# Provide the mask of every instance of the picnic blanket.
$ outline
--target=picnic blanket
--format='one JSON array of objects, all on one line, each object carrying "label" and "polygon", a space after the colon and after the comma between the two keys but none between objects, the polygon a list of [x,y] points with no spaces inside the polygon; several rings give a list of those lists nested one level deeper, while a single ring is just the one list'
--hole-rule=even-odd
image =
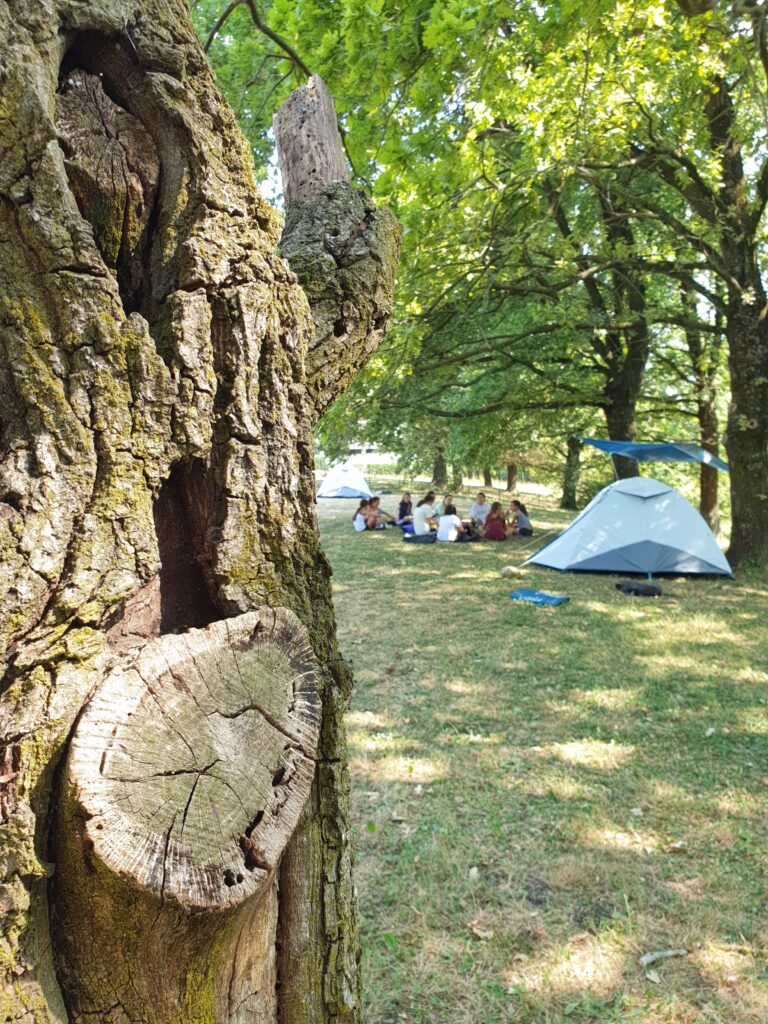
[{"label": "picnic blanket", "polygon": [[567,602],[571,599],[565,595],[550,594],[540,591],[525,588],[521,588],[514,591],[510,592],[509,597],[514,601],[531,603],[538,606],[556,606]]}]

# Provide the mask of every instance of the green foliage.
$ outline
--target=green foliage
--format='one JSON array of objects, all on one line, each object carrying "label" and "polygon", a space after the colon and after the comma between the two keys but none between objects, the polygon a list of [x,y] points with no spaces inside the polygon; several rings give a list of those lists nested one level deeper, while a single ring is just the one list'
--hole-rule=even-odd
[{"label": "green foliage", "polygon": [[[762,87],[758,88],[756,58],[743,25],[724,14],[687,18],[676,3],[466,3],[441,0],[300,2],[275,1],[258,6],[265,21],[297,50],[310,71],[323,75],[336,99],[349,157],[359,180],[396,211],[406,230],[394,329],[360,380],[320,427],[323,449],[341,452],[359,434],[399,452],[407,462],[428,461],[439,444],[460,463],[482,465],[534,438],[563,438],[570,430],[600,429],[600,414],[619,402],[622,368],[636,345],[640,320],[648,362],[635,387],[639,435],[650,440],[667,433],[696,440],[696,372],[686,360],[685,320],[704,327],[712,393],[728,384],[722,368],[722,269],[716,258],[722,222],[706,217],[699,194],[719,188],[723,165],[710,133],[705,105],[719,74],[729,75],[747,167],[757,167],[763,150]],[[259,32],[243,6],[233,13],[209,53],[251,142],[257,165],[266,175],[271,157],[270,115],[301,76],[285,52]],[[224,6],[220,0],[198,0],[193,9],[204,37]],[[632,308],[626,282],[644,293],[644,309]],[[746,182],[751,201],[757,202],[757,172]]]}]

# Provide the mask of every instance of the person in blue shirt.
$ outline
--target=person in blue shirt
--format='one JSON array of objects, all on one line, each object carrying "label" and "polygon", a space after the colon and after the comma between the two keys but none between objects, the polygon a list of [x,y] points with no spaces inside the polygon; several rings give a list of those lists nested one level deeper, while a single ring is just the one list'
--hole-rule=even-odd
[{"label": "person in blue shirt", "polygon": [[511,522],[510,527],[510,533],[522,536],[532,536],[533,532],[532,524],[527,512],[526,506],[518,500],[514,499],[510,505]]}]

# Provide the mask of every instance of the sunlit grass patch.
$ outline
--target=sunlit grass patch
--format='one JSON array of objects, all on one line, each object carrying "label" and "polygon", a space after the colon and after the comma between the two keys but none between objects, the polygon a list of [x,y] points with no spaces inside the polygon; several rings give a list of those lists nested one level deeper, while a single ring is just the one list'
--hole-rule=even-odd
[{"label": "sunlit grass patch", "polygon": [[619,767],[632,757],[634,750],[632,746],[599,740],[576,740],[568,742],[552,744],[552,749],[556,756],[568,763],[586,765],[602,769],[610,769]]},{"label": "sunlit grass patch", "polygon": [[[752,569],[734,580],[664,580],[658,602],[619,595],[615,577],[563,574],[527,566],[524,577],[501,578],[501,566],[520,564],[536,545],[408,546],[394,529],[373,537],[352,535],[346,503],[330,502],[320,508],[323,542],[334,569],[334,591],[342,653],[354,663],[357,686],[348,720],[368,1024],[718,1024],[756,1024],[767,1020],[765,954],[768,943],[765,822],[768,799],[768,578]],[[507,596],[519,584],[568,595],[570,603],[550,610],[516,605]],[[643,953],[673,948],[687,951],[646,970],[638,961]],[[554,509],[534,510],[534,523],[562,529],[568,517]]]}]

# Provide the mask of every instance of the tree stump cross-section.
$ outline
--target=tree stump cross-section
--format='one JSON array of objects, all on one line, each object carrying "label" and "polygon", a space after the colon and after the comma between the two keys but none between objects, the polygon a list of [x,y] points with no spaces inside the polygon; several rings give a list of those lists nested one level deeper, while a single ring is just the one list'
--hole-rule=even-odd
[{"label": "tree stump cross-section", "polygon": [[79,723],[72,742],[66,779],[84,822],[80,847],[116,874],[129,877],[135,885],[163,899],[169,897],[188,907],[204,910],[240,903],[267,885],[309,793],[314,769],[319,711],[313,656],[305,630],[291,612],[265,609],[180,635],[169,635],[149,642],[131,668],[116,670],[102,683]]},{"label": "tree stump cross-section", "polygon": [[99,1019],[103,1024],[274,1024],[277,1008],[277,866],[312,789],[320,712],[315,659],[306,629],[290,610],[263,608],[206,627],[149,640],[133,660],[109,671],[76,725],[61,783],[62,791],[55,825],[53,907],[58,973],[73,1024]]}]

